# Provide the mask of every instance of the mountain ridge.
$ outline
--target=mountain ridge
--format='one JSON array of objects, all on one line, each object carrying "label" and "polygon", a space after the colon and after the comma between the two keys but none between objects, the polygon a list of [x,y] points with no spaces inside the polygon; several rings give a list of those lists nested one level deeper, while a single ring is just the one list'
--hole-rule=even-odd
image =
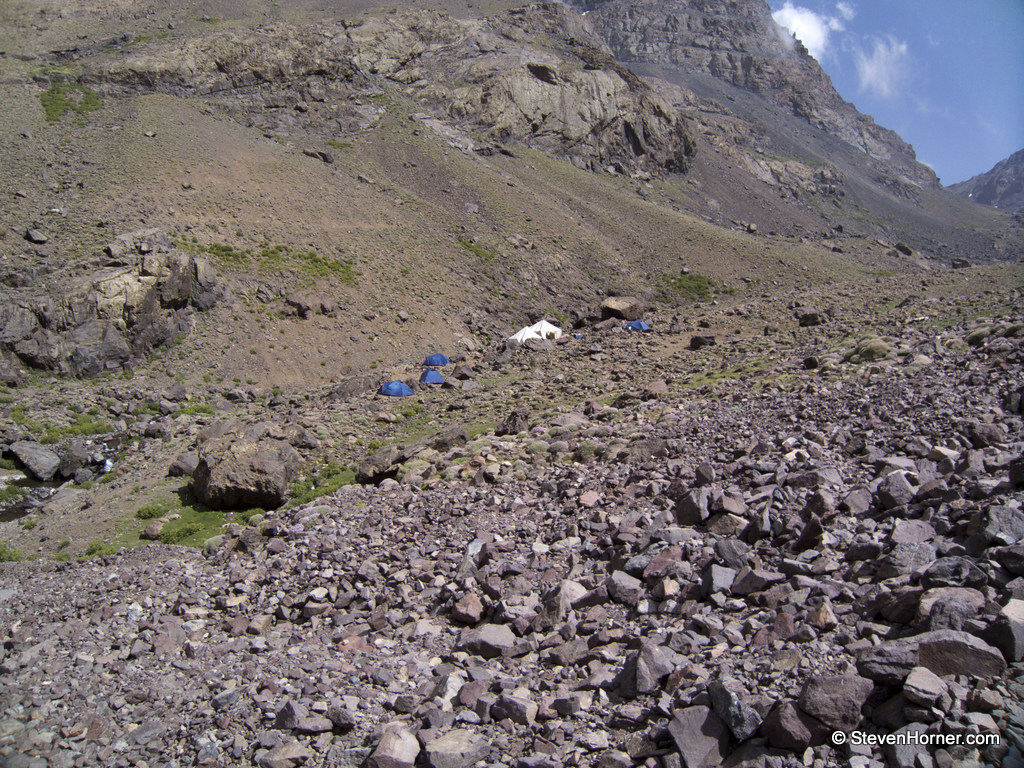
[{"label": "mountain ridge", "polygon": [[947,189],[960,196],[980,204],[1013,211],[1024,211],[1024,148],[997,163],[992,169],[964,181],[949,185]]}]

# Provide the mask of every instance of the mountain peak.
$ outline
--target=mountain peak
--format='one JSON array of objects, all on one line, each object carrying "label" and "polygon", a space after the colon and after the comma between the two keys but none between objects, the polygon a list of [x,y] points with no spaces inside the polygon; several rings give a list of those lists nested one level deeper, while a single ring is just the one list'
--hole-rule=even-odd
[{"label": "mountain peak", "polygon": [[948,189],[958,195],[984,205],[1007,210],[1024,210],[1024,148],[996,164],[992,169],[965,181],[950,185]]}]

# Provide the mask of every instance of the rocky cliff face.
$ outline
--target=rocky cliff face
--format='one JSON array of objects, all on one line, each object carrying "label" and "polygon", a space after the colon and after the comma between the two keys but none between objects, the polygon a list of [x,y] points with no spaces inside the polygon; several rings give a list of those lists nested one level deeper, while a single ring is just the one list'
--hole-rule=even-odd
[{"label": "rocky cliff face", "polygon": [[167,45],[92,70],[86,79],[98,88],[164,91],[216,101],[249,123],[274,133],[299,128],[328,137],[347,131],[365,129],[377,124],[384,109],[372,100],[399,85],[432,119],[441,119],[452,139],[469,148],[488,151],[496,145],[519,143],[561,156],[581,167],[684,172],[696,149],[677,109],[633,73],[618,64],[585,19],[560,4],[539,4],[486,20],[460,21],[439,13],[409,12],[352,23],[336,22],[300,27],[280,24],[253,31],[219,33],[188,42],[182,49]]},{"label": "rocky cliff face", "polygon": [[0,353],[6,379],[11,377],[18,366],[55,371],[65,375],[88,378],[110,370],[118,370],[154,348],[169,343],[190,329],[194,310],[207,310],[223,293],[207,263],[173,248],[167,236],[154,230],[121,236],[107,247],[107,257],[92,270],[62,279],[58,273],[45,281],[46,287],[15,287],[26,278],[15,263],[6,264],[0,294]]},{"label": "rocky cliff face", "polygon": [[668,65],[690,72],[703,73],[754,93],[807,121],[811,126],[836,136],[870,156],[890,164],[915,184],[938,185],[933,172],[917,162],[913,149],[894,132],[878,126],[871,117],[861,114],[838,94],[826,73],[801,45],[774,23],[769,6],[761,0],[581,0],[579,5],[600,30],[618,60],[629,63]]},{"label": "rocky cliff face", "polygon": [[966,181],[950,185],[948,189],[961,196],[981,204],[1007,210],[1024,211],[1024,148],[994,166],[990,171],[976,176]]}]

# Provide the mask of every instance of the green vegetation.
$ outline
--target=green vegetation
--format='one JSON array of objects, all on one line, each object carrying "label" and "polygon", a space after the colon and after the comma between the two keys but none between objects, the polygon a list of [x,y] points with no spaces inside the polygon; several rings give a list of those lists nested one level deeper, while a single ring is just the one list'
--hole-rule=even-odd
[{"label": "green vegetation", "polygon": [[0,542],[0,562],[13,562],[20,561],[24,558],[21,552],[16,549],[11,548],[4,542]]},{"label": "green vegetation", "polygon": [[119,549],[118,545],[104,542],[98,539],[90,541],[83,556],[87,558],[111,555],[116,553]]},{"label": "green vegetation", "polygon": [[491,263],[496,259],[496,255],[480,245],[465,238],[459,238],[457,242],[463,249],[476,256],[486,263]]},{"label": "green vegetation", "polygon": [[133,408],[132,413],[135,417],[152,416],[160,416],[160,411],[159,407],[154,401],[147,401]]},{"label": "green vegetation", "polygon": [[334,462],[329,462],[316,473],[307,478],[294,483],[289,490],[290,506],[300,506],[321,497],[335,492],[341,487],[355,482],[355,472]]},{"label": "green vegetation", "polygon": [[23,529],[27,531],[34,529],[38,525],[38,521],[34,519],[25,519],[22,525]]},{"label": "green vegetation", "polygon": [[37,434],[42,432],[47,428],[45,422],[30,418],[26,413],[25,406],[20,404],[12,407],[10,411],[10,418],[13,423],[24,428],[30,432]]},{"label": "green vegetation", "polygon": [[101,109],[104,105],[98,94],[81,85],[68,83],[53,83],[47,92],[40,94],[40,99],[47,121],[58,122],[67,112],[72,112],[80,117],[84,117],[89,112]]},{"label": "green vegetation", "polygon": [[135,515],[138,520],[150,520],[162,517],[170,512],[173,505],[165,501],[156,501],[145,504],[136,511]]},{"label": "green vegetation", "polygon": [[21,498],[25,495],[25,491],[21,487],[14,485],[8,485],[0,488],[0,503],[7,503],[15,501]]},{"label": "green vegetation", "polygon": [[[183,522],[179,525],[175,525],[167,524],[158,536],[160,542],[166,544],[185,544],[196,538],[196,535],[205,530],[203,524],[197,521],[191,521],[187,522]],[[210,537],[205,535],[201,538],[204,540]],[[195,546],[195,541],[191,543]]]},{"label": "green vegetation", "polygon": [[67,548],[71,544],[70,539],[62,539],[58,542],[57,549],[62,550]]},{"label": "green vegetation", "polygon": [[14,459],[0,458],[0,469],[13,470],[18,469],[18,464]]},{"label": "green vegetation", "polygon": [[423,412],[424,408],[423,404],[412,402],[414,403],[409,403],[403,406],[399,412],[405,419],[410,419]]},{"label": "green vegetation", "polygon": [[352,142],[333,140],[327,140],[325,143],[326,145],[331,147],[340,151],[344,151],[352,147]]},{"label": "green vegetation", "polygon": [[256,252],[249,248],[239,249],[229,244],[213,243],[202,245],[195,242],[179,238],[176,243],[181,249],[194,254],[205,254],[224,267],[238,269],[255,267],[264,272],[270,271],[291,270],[312,278],[334,278],[347,285],[355,285],[361,273],[356,269],[351,259],[326,257],[314,251],[294,250],[285,245],[266,246]]},{"label": "green vegetation", "polygon": [[88,435],[106,434],[112,431],[113,427],[105,421],[94,418],[87,414],[77,414],[72,424],[62,427],[52,427],[45,429],[39,441],[44,444],[53,444],[64,438]]},{"label": "green vegetation", "polygon": [[710,277],[695,273],[675,275],[662,275],[657,281],[666,301],[689,301],[693,302],[706,301],[712,299],[715,286],[715,281]]},{"label": "green vegetation", "polygon": [[568,316],[559,310],[554,308],[546,308],[544,311],[545,314],[549,315],[556,320],[558,324],[564,326],[568,324]]}]

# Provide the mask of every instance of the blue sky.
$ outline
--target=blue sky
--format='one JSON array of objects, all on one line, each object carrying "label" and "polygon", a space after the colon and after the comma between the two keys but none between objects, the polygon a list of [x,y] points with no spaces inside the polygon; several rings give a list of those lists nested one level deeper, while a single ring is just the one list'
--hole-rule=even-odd
[{"label": "blue sky", "polygon": [[769,0],[776,22],[794,32],[829,75],[840,94],[883,126],[895,130],[915,148],[919,160],[931,166],[946,185],[989,170],[994,164],[1024,147],[1024,0]]}]

